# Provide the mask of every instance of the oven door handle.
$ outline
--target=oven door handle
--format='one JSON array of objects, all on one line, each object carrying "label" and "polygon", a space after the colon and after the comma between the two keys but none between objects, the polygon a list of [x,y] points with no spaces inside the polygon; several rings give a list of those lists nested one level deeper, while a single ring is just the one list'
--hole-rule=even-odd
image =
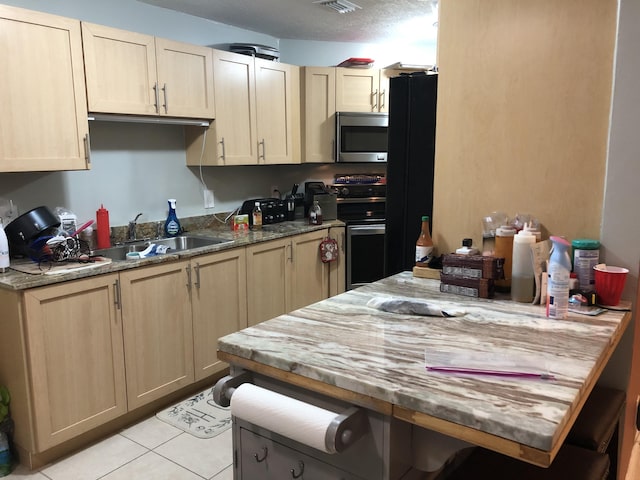
[{"label": "oven door handle", "polygon": [[352,225],[347,227],[351,235],[366,235],[385,234],[385,224],[376,224],[374,225]]}]

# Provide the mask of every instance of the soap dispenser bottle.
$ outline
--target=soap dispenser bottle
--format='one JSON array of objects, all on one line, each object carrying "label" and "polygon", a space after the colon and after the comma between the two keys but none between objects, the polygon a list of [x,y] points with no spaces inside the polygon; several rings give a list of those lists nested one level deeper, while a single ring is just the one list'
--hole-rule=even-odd
[{"label": "soap dispenser bottle", "polygon": [[176,213],[176,199],[168,199],[169,211],[165,224],[164,230],[167,237],[172,237],[176,236],[181,233],[182,229]]}]

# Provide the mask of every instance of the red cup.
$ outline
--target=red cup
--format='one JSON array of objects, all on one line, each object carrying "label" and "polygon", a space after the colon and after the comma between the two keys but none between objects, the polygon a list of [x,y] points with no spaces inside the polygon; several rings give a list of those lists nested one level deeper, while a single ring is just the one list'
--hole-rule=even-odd
[{"label": "red cup", "polygon": [[629,270],[625,268],[600,264],[593,267],[595,275],[595,289],[598,299],[599,304],[603,305],[614,306],[618,305],[622,294],[626,279]]}]

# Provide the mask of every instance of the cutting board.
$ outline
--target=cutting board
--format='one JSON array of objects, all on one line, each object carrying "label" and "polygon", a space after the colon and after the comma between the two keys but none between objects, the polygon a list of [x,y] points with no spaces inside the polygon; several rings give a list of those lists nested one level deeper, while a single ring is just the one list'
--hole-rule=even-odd
[{"label": "cutting board", "polygon": [[104,257],[93,257],[94,262],[90,263],[64,262],[51,262],[51,268],[47,268],[47,265],[43,265],[41,270],[39,265],[33,262],[19,263],[12,263],[10,268],[17,271],[30,274],[35,274],[39,275],[46,274],[62,274],[76,272],[80,270],[91,269],[110,264],[112,260]]}]

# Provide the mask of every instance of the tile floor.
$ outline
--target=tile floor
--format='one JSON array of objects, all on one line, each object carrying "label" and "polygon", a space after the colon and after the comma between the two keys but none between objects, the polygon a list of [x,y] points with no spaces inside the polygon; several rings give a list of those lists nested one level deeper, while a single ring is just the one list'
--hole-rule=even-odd
[{"label": "tile floor", "polygon": [[[8,476],[2,479],[15,480],[19,479],[38,480],[186,480],[233,480],[232,457],[232,433],[230,429],[211,439],[200,439],[157,419],[153,416],[77,453],[64,458],[37,471],[28,471],[24,466],[19,466]],[[637,435],[626,480],[640,480],[640,431]]]},{"label": "tile floor", "polygon": [[178,480],[233,480],[232,457],[232,433],[231,428],[211,439],[200,439],[157,419],[153,416],[77,453],[64,458],[37,471],[30,471],[22,466],[17,467],[6,479],[13,480],[21,479],[36,480]]}]

